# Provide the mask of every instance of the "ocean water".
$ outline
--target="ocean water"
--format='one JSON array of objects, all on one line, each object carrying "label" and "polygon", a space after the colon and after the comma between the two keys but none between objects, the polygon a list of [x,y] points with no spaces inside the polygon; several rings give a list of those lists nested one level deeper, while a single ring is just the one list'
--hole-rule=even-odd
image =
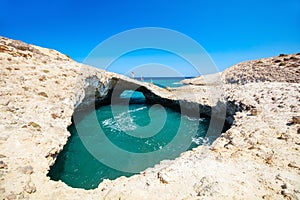
[{"label": "ocean water", "polygon": [[[206,142],[203,138],[205,137],[209,123],[209,119],[205,118],[193,118],[186,116],[167,108],[157,105],[148,105],[144,103],[144,97],[140,92],[125,91],[121,94],[121,98],[130,98],[131,104],[121,104],[102,106],[98,109],[88,113],[82,114],[79,120],[72,124],[68,129],[71,135],[62,151],[58,156],[55,163],[50,169],[48,175],[53,180],[61,180],[71,187],[89,189],[95,188],[105,179],[113,180],[121,176],[131,176],[166,159],[173,159],[179,156],[183,152],[191,149]],[[98,157],[94,152],[98,152],[103,156]],[[92,150],[86,147],[87,145],[92,145]],[[106,140],[110,142],[105,143]]]},{"label": "ocean water", "polygon": [[144,81],[147,82],[152,82],[156,85],[164,88],[165,87],[177,87],[182,86],[184,85],[179,82],[182,80],[187,78],[191,78],[189,77],[156,77],[150,78],[151,77],[147,78],[144,78]]}]

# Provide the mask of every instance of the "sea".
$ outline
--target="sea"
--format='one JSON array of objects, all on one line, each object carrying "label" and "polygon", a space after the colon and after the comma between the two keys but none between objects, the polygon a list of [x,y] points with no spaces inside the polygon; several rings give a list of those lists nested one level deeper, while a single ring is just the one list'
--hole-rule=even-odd
[{"label": "sea", "polygon": [[[179,87],[185,85],[181,83],[180,82],[180,81],[188,78],[193,78],[191,77],[147,77],[143,79],[145,80],[143,81],[147,82],[151,82],[156,85],[163,88],[168,87]],[[136,79],[139,80],[141,79]]]}]

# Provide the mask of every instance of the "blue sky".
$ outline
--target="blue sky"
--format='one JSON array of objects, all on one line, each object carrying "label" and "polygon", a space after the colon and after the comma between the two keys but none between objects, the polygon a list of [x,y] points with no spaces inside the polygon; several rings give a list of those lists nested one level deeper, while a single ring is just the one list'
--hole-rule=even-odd
[{"label": "blue sky", "polygon": [[[300,52],[300,0],[275,0],[229,1],[176,0],[172,1],[162,0],[141,1],[136,0],[84,1],[59,0],[45,1],[30,1],[2,0],[0,16],[0,35],[7,37],[24,41],[28,43],[55,49],[70,56],[77,61],[82,61],[99,43],[115,34],[130,29],[142,27],[160,27],[172,29],[187,35],[202,45],[212,58],[220,71],[241,61],[277,55],[281,53],[293,53]],[[182,67],[173,65],[176,69]]]}]

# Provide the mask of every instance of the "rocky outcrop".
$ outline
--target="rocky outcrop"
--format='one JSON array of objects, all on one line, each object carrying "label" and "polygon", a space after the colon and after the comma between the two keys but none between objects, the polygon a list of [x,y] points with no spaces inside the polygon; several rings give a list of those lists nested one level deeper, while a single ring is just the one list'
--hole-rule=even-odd
[{"label": "rocky outcrop", "polygon": [[252,82],[281,82],[296,83],[300,83],[300,53],[292,54],[288,55],[282,54],[276,57],[260,59],[259,60],[243,62],[225,70],[222,74],[224,79],[226,83],[237,84],[244,84]]},{"label": "rocky outcrop", "polygon": [[[0,94],[0,195],[1,199],[158,199],[296,199],[300,198],[299,150],[300,141],[298,120],[300,111],[299,98],[300,83],[291,81],[262,83],[253,82],[241,85],[239,81],[233,81],[234,84],[225,84],[219,88],[214,85],[190,85],[175,89],[166,90],[119,75],[76,63],[66,56],[54,51],[1,37],[0,42]],[[71,123],[71,118],[75,109],[81,106],[88,106],[107,101],[114,88],[117,94],[125,88],[129,89],[138,88],[151,102],[180,102],[192,110],[200,105],[202,113],[217,113],[223,113],[225,104],[227,118],[233,122],[233,126],[219,137],[211,146],[200,146],[183,154],[177,159],[170,161],[163,161],[158,165],[130,178],[121,177],[113,181],[106,180],[93,190],[87,190],[72,188],[59,181],[51,181],[46,175],[50,167],[66,142],[70,134],[66,129]],[[222,89],[215,99],[213,95],[217,89]],[[234,74],[229,69],[227,74]],[[288,55],[289,58],[298,55]],[[237,74],[230,77],[239,77]]]},{"label": "rocky outcrop", "polygon": [[266,58],[239,63],[227,69],[221,73],[206,75],[194,78],[180,81],[185,84],[200,85],[208,86],[206,85],[214,85],[220,81],[226,84],[241,84],[265,82],[281,82],[296,83],[300,83],[300,53],[295,54],[280,54],[279,56],[268,58]]}]

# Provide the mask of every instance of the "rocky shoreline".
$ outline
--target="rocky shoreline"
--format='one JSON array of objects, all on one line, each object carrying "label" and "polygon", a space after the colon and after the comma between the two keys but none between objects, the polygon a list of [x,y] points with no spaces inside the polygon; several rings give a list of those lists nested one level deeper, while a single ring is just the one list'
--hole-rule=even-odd
[{"label": "rocky shoreline", "polygon": [[[189,81],[191,85],[168,90],[131,80],[123,76],[76,63],[66,56],[54,50],[47,49],[1,37],[0,42],[1,89],[0,110],[0,146],[0,199],[165,199],[300,199],[300,125],[299,121],[300,105],[300,54],[293,54],[241,63],[226,70],[221,74],[223,92],[217,100],[209,98],[208,92],[215,87],[214,81],[206,85],[200,77]],[[94,190],[87,190],[72,188],[60,181],[52,181],[46,174],[71,134],[66,129],[70,125],[74,110],[84,104],[91,104],[95,101],[103,102],[119,80],[130,88],[140,87],[149,101],[160,102],[164,101],[181,102],[192,111],[197,104],[203,114],[211,115],[212,109],[218,114],[223,113],[227,123],[232,123],[231,128],[217,138],[211,146],[200,146],[190,151],[184,152],[178,159],[163,161],[158,165],[130,178],[121,177],[113,181],[107,180],[103,182]],[[89,102],[96,89],[98,93],[97,98]],[[225,104],[227,110],[223,109]]]}]

